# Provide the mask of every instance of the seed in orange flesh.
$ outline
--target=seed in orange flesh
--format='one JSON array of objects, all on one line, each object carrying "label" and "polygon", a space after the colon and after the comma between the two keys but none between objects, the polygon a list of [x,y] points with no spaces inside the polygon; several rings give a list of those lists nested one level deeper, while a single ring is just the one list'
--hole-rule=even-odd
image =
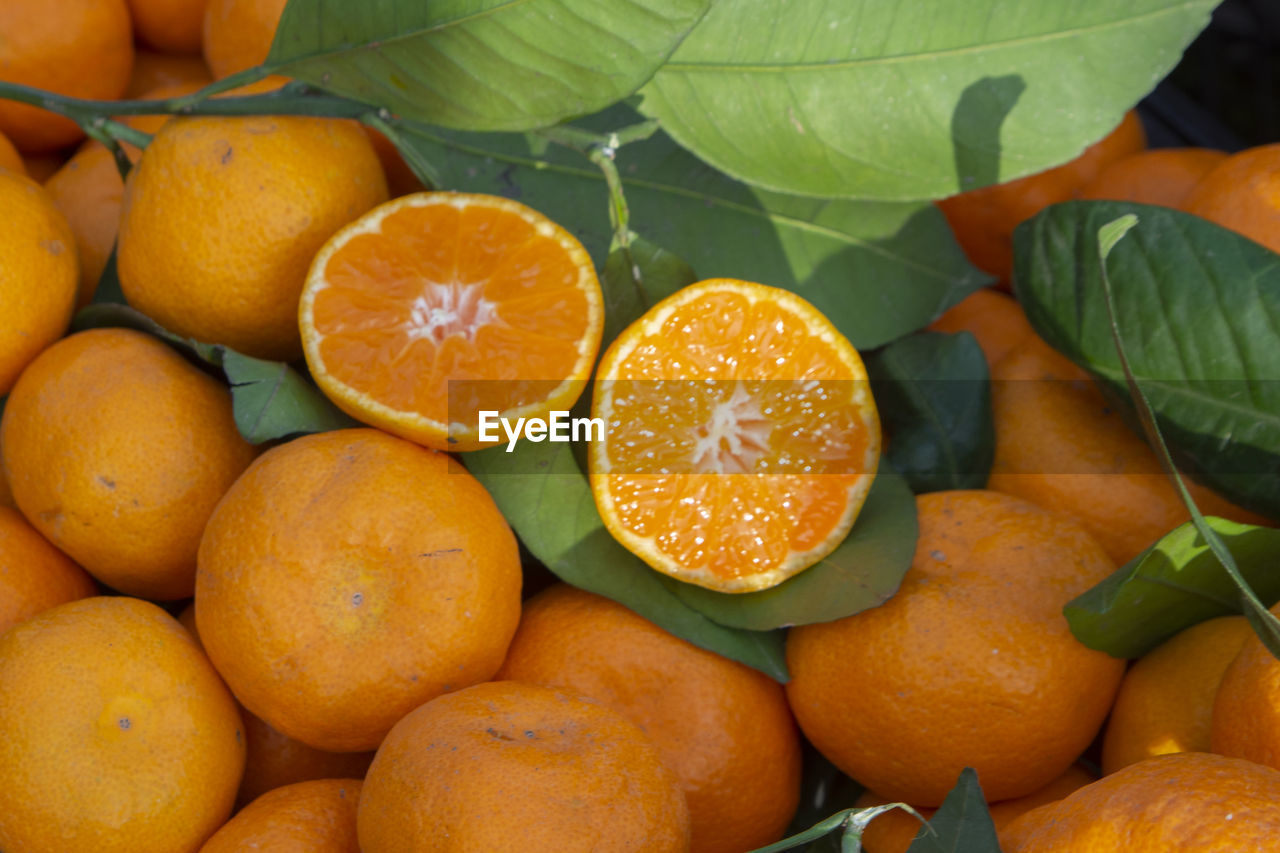
[{"label": "seed in orange flesh", "polygon": [[504,418],[541,417],[553,410],[569,410],[584,388],[602,336],[603,297],[590,257],[571,234],[533,209],[502,197],[433,191],[405,196],[377,207],[333,236],[314,259],[301,299],[299,317],[307,364],[320,387],[340,408],[364,422],[429,447],[454,451],[479,449],[479,411],[495,410]]},{"label": "seed in orange flesh", "polygon": [[880,426],[862,362],[856,350],[818,310],[793,293],[764,285],[728,279],[713,279],[690,285],[657,304],[618,337],[599,365],[591,415],[604,421],[604,438],[589,444],[592,491],[604,523],[617,540],[659,572],[721,592],[747,592],[771,587],[817,562],[833,550],[851,529],[875,474],[880,446]]}]

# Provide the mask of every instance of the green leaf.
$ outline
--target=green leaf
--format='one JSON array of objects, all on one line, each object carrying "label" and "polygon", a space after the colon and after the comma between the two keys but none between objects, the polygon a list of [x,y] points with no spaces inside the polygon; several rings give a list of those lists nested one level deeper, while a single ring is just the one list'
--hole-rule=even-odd
[{"label": "green leaf", "polygon": [[567,444],[520,442],[511,454],[501,447],[469,453],[462,458],[468,470],[484,484],[522,542],[549,570],[567,583],[615,600],[678,637],[759,670],[782,682],[788,679],[781,632],[743,631],[719,625],[680,602],[659,580],[661,576],[615,541],[603,525],[586,479]]},{"label": "green leaf", "polygon": [[[619,149],[617,156],[633,229],[690,264],[701,276],[738,278],[791,289],[822,310],[859,350],[873,348],[926,325],[943,311],[990,280],[967,262],[939,211],[932,205],[816,200],[759,191],[727,178],[679,149],[662,133]],[[608,195],[603,175],[574,152],[556,145],[537,157],[524,136],[455,134],[415,125],[404,127],[404,138],[440,167],[442,188],[507,195],[534,207],[576,234],[600,266],[606,262],[613,232],[607,217]],[[593,120],[614,128],[636,123],[634,112],[621,107]]]},{"label": "green leaf", "polygon": [[971,768],[964,768],[956,784],[937,811],[908,848],[907,853],[1001,853],[997,835],[976,772]]},{"label": "green leaf", "polygon": [[[1207,619],[1242,612],[1236,586],[1190,520],[1170,532],[1111,576],[1067,604],[1064,612],[1074,635],[1085,645],[1120,658],[1138,658],[1178,632]],[[1280,548],[1280,530],[1241,524],[1212,516],[1205,519],[1231,552],[1242,574],[1266,605],[1280,600],[1280,574],[1275,567]]]},{"label": "green leaf", "polygon": [[69,331],[76,332],[92,328],[128,328],[158,337],[193,358],[215,367],[221,368],[221,347],[198,342],[169,331],[141,312],[124,304],[95,302],[79,310],[73,318]]},{"label": "green leaf", "polygon": [[1141,223],[1113,248],[1108,259],[1119,329],[1138,385],[1151,403],[1158,425],[1179,468],[1236,503],[1274,518],[1280,518],[1280,311],[1280,256],[1244,237],[1189,214],[1165,208],[1117,202],[1070,202],[1050,207],[1015,231],[1015,287],[1031,323],[1045,340],[1096,377],[1109,397],[1136,423],[1135,409],[1111,332],[1099,267],[1098,229],[1125,214],[1136,214]]},{"label": "green leaf", "polygon": [[887,457],[894,470],[906,477],[914,493],[954,489],[981,489],[986,485],[994,455],[995,441],[987,361],[975,338],[966,331],[953,335],[927,331],[903,338],[870,355],[866,362],[882,425],[888,437]]},{"label": "green leaf", "polygon": [[787,626],[831,621],[880,605],[896,592],[913,558],[918,531],[915,500],[904,479],[882,468],[875,478],[864,505],[852,530],[842,543],[822,561],[774,587],[757,592],[735,594],[721,593],[661,575],[662,581],[673,594],[690,607],[721,624],[749,630],[770,630]]},{"label": "green leaf", "polygon": [[1124,113],[1172,69],[1193,37],[1206,25],[1217,0],[1081,0],[1071,3],[977,0],[945,3],[929,0],[719,0],[642,91],[642,111],[656,118],[680,144],[730,175],[777,191],[817,196],[893,200],[935,198],[1033,173],[1070,159],[1115,127]]},{"label": "green leaf", "polygon": [[92,304],[122,304],[126,302],[119,280],[117,270],[117,248],[113,245],[93,295]]},{"label": "green leaf", "polygon": [[644,83],[704,14],[710,0],[454,0],[366,0],[291,0],[285,10],[264,68],[407,117],[449,127],[473,130],[524,130],[552,125],[565,119],[599,110],[631,94]]},{"label": "green leaf", "polygon": [[601,282],[605,303],[604,333],[601,346],[602,350],[628,326],[656,303],[697,280],[694,270],[684,260],[638,235],[632,234],[626,247],[613,244],[603,267]]}]

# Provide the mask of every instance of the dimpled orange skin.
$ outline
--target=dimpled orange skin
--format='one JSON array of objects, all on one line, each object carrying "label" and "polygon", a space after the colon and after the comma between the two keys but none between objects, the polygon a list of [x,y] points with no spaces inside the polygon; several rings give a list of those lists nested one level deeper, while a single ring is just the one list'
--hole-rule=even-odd
[{"label": "dimpled orange skin", "polygon": [[1173,853],[1179,851],[1214,853],[1273,850],[1280,825],[1280,772],[1248,761],[1205,753],[1187,752],[1154,757],[1123,768],[1057,802],[1030,811],[1010,824],[1001,840],[1004,853],[1097,853],[1108,850],[1129,853]]},{"label": "dimpled orange skin", "polygon": [[990,288],[983,288],[973,293],[945,312],[929,326],[930,330],[948,333],[967,331],[973,334],[983,352],[989,366],[994,365],[1024,340],[1035,333],[1017,301],[1009,295]]},{"label": "dimpled orange skin", "polygon": [[129,594],[163,600],[190,596],[194,585],[196,552],[206,520],[226,490],[252,459],[256,450],[241,438],[235,426],[229,390],[155,338],[127,329],[96,329],[69,336],[42,353],[24,373],[10,395],[0,425],[4,466],[16,503],[34,527],[103,583]]},{"label": "dimpled orange skin", "polygon": [[913,562],[895,596],[883,605],[837,621],[793,628],[787,637],[788,697],[802,729],[813,745],[846,774],[891,800],[933,807],[941,803],[963,768],[973,766],[990,801],[1026,796],[1061,775],[1090,743],[1105,718],[1124,671],[1124,662],[1083,646],[1072,636],[1061,609],[1069,601],[1109,575],[1115,568],[1097,543],[1076,523],[1009,496],[977,490],[930,493],[917,497],[920,533]]},{"label": "dimpled orange skin", "polygon": [[[1214,700],[1210,737],[1211,752],[1245,759],[1280,770],[1280,664],[1255,635],[1249,634],[1239,652],[1227,667]],[[1280,604],[1271,609],[1272,614],[1280,614]]]},{"label": "dimpled orange skin", "polygon": [[176,118],[162,126],[126,183],[119,234],[118,269],[122,289],[130,304],[172,331],[201,341],[225,344],[241,352],[266,359],[293,360],[302,356],[297,304],[312,257],[336,230],[388,198],[381,166],[366,135],[357,124],[344,120],[273,116]]},{"label": "dimpled orange skin", "polygon": [[259,64],[266,59],[287,0],[208,0],[203,23],[203,51],[206,62],[217,79]]},{"label": "dimpled orange skin", "polygon": [[559,583],[525,602],[521,623],[496,679],[544,684],[583,695],[615,709],[642,728],[659,749],[665,764],[673,770],[685,793],[692,821],[693,851],[737,853],[778,841],[794,813],[800,794],[801,743],[781,685],[761,673],[683,641],[609,599]]},{"label": "dimpled orange skin", "polygon": [[33,180],[17,172],[0,169],[0,211],[4,212],[4,225],[0,232],[0,308],[0,395],[8,393],[25,367],[44,349],[63,335],[70,321],[75,302],[79,273],[74,234],[64,215],[58,210],[52,197]]},{"label": "dimpled orange skin", "polygon": [[96,594],[97,586],[88,574],[36,532],[17,511],[6,506],[0,506],[0,634],[16,624],[56,605]]},{"label": "dimpled orange skin", "polygon": [[1080,197],[1084,199],[1117,200],[1179,208],[1204,176],[1229,156],[1225,152],[1204,148],[1165,148],[1146,151],[1118,160],[1105,168],[1081,190]]},{"label": "dimpled orange skin", "polygon": [[178,623],[154,604],[124,597],[96,597],[59,605],[0,635],[0,732],[0,849],[30,853],[89,851],[96,853],[166,853],[195,850],[230,814],[244,759],[244,747],[235,702],[211,665]]},{"label": "dimpled orange skin", "polygon": [[1233,155],[1220,163],[1205,175],[1183,203],[1184,210],[1242,234],[1276,252],[1280,252],[1280,142],[1248,149]]},{"label": "dimpled orange skin", "polygon": [[1180,632],[1143,656],[1127,672],[1110,715],[1104,737],[1101,764],[1105,775],[1154,755],[1186,751],[1208,752],[1214,702],[1225,671],[1253,631],[1244,616],[1227,616],[1204,621]]},{"label": "dimpled orange skin", "polygon": [[[0,79],[87,99],[118,99],[128,84],[134,52],[129,14],[125,0],[5,0],[0,5]],[[49,151],[72,143],[83,137],[83,131],[70,119],[14,101],[0,99],[0,130],[23,152]]]},{"label": "dimpled orange skin", "polygon": [[276,789],[264,794],[242,809],[200,848],[200,853],[240,853],[247,850],[261,850],[276,853],[360,853],[356,835],[356,819],[358,800],[362,784],[359,779],[324,779],[297,783]]},{"label": "dimpled orange skin", "polygon": [[660,853],[689,850],[689,815],[683,794],[648,737],[619,713],[597,703],[542,686],[500,680],[478,685],[427,702],[397,723],[380,748],[365,780],[357,820],[362,853],[461,853],[467,851],[573,852],[645,851]]},{"label": "dimpled orange skin", "polygon": [[489,679],[498,670],[519,620],[521,577],[516,540],[483,486],[450,457],[370,428],[307,435],[264,453],[233,486],[210,519],[200,548],[195,607],[200,636],[211,659],[245,707],[281,732],[319,749],[351,752],[374,749],[398,718],[439,694]]}]

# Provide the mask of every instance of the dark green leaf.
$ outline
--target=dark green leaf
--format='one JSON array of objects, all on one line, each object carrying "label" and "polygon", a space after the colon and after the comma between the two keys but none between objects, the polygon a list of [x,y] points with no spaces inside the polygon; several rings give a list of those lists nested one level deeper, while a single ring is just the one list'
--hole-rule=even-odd
[{"label": "dark green leaf", "polygon": [[994,455],[994,435],[988,366],[977,340],[967,331],[952,335],[927,331],[901,339],[868,356],[866,363],[882,425],[888,437],[887,457],[894,470],[906,477],[915,494],[952,489],[980,489],[986,485]]},{"label": "dark green leaf", "polygon": [[94,292],[92,303],[97,304],[125,304],[126,302],[118,277],[116,264],[117,252],[116,247],[113,246]]},{"label": "dark green leaf", "polygon": [[956,785],[930,820],[927,827],[923,828],[909,847],[907,853],[1001,853],[997,835],[975,771],[966,767],[961,773]]},{"label": "dark green leaf", "polygon": [[[1064,612],[1075,636],[1085,645],[1122,658],[1138,658],[1178,632],[1207,619],[1242,612],[1236,586],[1191,521],[1170,532],[1129,563],[1067,605]],[[1280,571],[1276,571],[1280,545],[1280,530],[1240,524],[1212,516],[1205,519],[1231,552],[1243,576],[1266,605],[1280,600]]]},{"label": "dark green leaf", "polygon": [[831,621],[880,605],[895,593],[912,560],[918,532],[915,501],[903,478],[882,469],[877,475],[853,529],[838,548],[820,562],[776,586],[763,591],[737,594],[720,593],[661,575],[664,584],[684,603],[723,625],[750,630],[769,630],[786,626]]},{"label": "dark green leaf", "polygon": [[1015,231],[1016,283],[1019,298],[1036,330],[1052,345],[1095,376],[1114,403],[1134,419],[1134,407],[1112,336],[1100,279],[1097,229],[1124,214],[1136,213],[1141,223],[1115,246],[1108,259],[1120,332],[1138,385],[1150,401],[1160,429],[1178,466],[1200,481],[1249,509],[1280,519],[1280,256],[1239,235],[1194,216],[1165,208],[1115,202],[1071,202],[1052,206]]},{"label": "dark green leaf", "polygon": [[642,111],[658,119],[678,142],[730,175],[773,190],[817,196],[895,200],[935,198],[1032,173],[1072,158],[1117,125],[1122,115],[1174,67],[1185,47],[1206,24],[1217,0],[1080,0],[1070,3],[1031,3],[1012,0],[833,2],[826,0],[719,0],[643,91]]},{"label": "dark green leaf", "polygon": [[264,67],[270,72],[283,74],[405,116],[444,126],[474,130],[522,130],[552,125],[565,119],[599,110],[629,95],[644,83],[703,15],[710,0],[496,0],[365,0],[290,0]]},{"label": "dark green leaf", "polygon": [[329,431],[361,425],[335,407],[327,398],[288,364],[249,357],[225,348],[222,355],[222,366],[231,385],[237,426],[242,435],[253,444],[291,435]]},{"label": "dark green leaf", "polygon": [[72,320],[71,331],[80,331],[92,328],[129,328],[159,337],[188,355],[215,367],[222,367],[222,347],[203,343],[172,333],[141,312],[124,304],[95,302],[79,310]]},{"label": "dark green leaf", "polygon": [[604,266],[601,281],[605,302],[605,313],[602,349],[618,336],[626,327],[659,301],[697,280],[694,270],[683,259],[633,233],[627,246],[612,245]]},{"label": "dark green leaf", "polygon": [[[630,210],[632,228],[693,266],[700,276],[738,278],[791,289],[820,308],[859,350],[870,349],[918,329],[990,279],[968,264],[939,211],[933,205],[823,201],[758,191],[725,177],[679,149],[663,134],[621,147],[616,158]],[[605,264],[612,238],[604,176],[577,153],[556,145],[536,157],[524,136],[453,134],[416,125],[405,127],[404,138],[440,167],[442,188],[508,195],[536,208],[575,233],[599,265]],[[605,126],[621,127],[637,121],[630,109],[619,108],[593,120]]]},{"label": "dark green leaf", "polygon": [[520,442],[511,454],[501,447],[469,453],[462,458],[467,468],[485,485],[511,526],[532,554],[557,576],[568,583],[615,600],[678,637],[759,670],[782,682],[787,679],[782,632],[745,631],[721,626],[682,603],[658,580],[661,576],[616,542],[602,524],[586,479],[567,444]]}]

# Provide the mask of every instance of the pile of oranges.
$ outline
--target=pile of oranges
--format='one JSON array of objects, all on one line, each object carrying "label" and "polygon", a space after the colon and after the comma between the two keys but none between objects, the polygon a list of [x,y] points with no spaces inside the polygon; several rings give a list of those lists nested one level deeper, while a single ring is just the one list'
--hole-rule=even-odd
[{"label": "pile of oranges", "polygon": [[[345,120],[277,116],[137,118],[126,123],[155,136],[122,181],[112,152],[65,119],[0,99],[0,396],[0,851],[346,851],[637,850],[742,853],[781,839],[798,809],[805,742],[866,788],[859,805],[904,802],[928,817],[968,766],[976,769],[1004,850],[1261,849],[1280,829],[1280,669],[1240,616],[1210,620],[1177,635],[1131,666],[1075,640],[1062,608],[1188,517],[1150,449],[1119,420],[1081,370],[1039,340],[1015,299],[998,287],[972,294],[931,327],[974,334],[990,364],[998,445],[988,489],[920,494],[915,556],[894,598],[868,612],[788,631],[786,684],[674,636],[612,600],[560,583],[528,590],[517,540],[492,498],[458,459],[483,445],[473,415],[484,409],[529,418],[572,407],[596,374],[592,411],[610,430],[589,448],[592,492],[608,532],[661,573],[728,593],[767,589],[822,559],[851,529],[875,473],[882,442],[860,355],[813,306],[777,288],[719,278],[697,283],[652,307],[601,354],[604,301],[591,259],[567,230],[507,198],[421,190],[385,139]],[[174,97],[263,61],[284,0],[16,0],[0,4],[0,77],[92,99]],[[971,260],[1008,283],[1013,226],[1057,200],[1111,198],[1183,208],[1280,251],[1279,145],[1233,154],[1195,149],[1148,150],[1133,113],[1108,137],[1057,169],[939,202]],[[364,425],[254,447],[239,434],[227,384],[156,337],[118,327],[67,333],[74,312],[89,302],[114,249],[124,298],[171,332],[264,359],[302,362],[328,399]],[[885,812],[862,839],[870,853],[904,850],[921,827],[905,812]],[[1205,513],[1267,524],[1205,489],[1192,488]],[[693,380],[699,389],[664,398],[663,383]]]}]

